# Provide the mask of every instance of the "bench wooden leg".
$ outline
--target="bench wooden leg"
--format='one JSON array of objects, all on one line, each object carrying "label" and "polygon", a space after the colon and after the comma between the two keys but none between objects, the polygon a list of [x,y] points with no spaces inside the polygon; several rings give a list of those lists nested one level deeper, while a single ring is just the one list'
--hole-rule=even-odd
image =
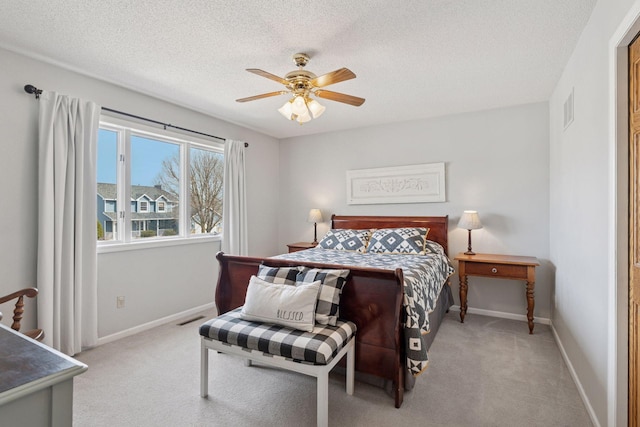
[{"label": "bench wooden leg", "polygon": [[328,371],[317,377],[317,427],[328,427]]},{"label": "bench wooden leg", "polygon": [[201,380],[200,389],[200,394],[202,398],[207,397],[208,393],[208,348],[205,346],[204,341],[201,341],[201,375],[200,382]]},{"label": "bench wooden leg", "polygon": [[346,381],[346,391],[348,395],[353,395],[354,391],[355,355],[355,346],[353,340],[350,344],[350,347],[347,353],[347,358]]}]

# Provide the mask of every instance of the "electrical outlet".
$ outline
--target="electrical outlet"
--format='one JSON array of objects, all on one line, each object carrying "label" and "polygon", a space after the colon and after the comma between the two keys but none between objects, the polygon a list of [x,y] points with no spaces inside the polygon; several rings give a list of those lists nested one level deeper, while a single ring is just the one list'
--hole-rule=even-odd
[{"label": "electrical outlet", "polygon": [[123,296],[117,296],[116,306],[118,310],[125,307],[125,297]]}]

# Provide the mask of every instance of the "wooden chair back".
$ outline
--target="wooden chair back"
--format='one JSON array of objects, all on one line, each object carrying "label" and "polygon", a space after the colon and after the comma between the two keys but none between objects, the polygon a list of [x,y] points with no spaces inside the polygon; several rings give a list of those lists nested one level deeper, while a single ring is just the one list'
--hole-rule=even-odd
[{"label": "wooden chair back", "polygon": [[[2,304],[16,299],[16,301],[13,312],[13,321],[11,328],[33,339],[40,341],[44,338],[44,331],[41,329],[35,329],[23,332],[20,331],[22,318],[24,311],[24,297],[33,298],[37,297],[38,291],[36,288],[25,288],[5,296],[0,296],[0,304]],[[0,319],[2,319],[2,313],[0,313]]]}]

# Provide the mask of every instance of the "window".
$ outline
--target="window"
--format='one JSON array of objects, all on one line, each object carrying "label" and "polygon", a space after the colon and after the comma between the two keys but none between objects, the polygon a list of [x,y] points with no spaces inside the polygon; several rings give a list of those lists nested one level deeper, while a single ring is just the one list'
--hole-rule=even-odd
[{"label": "window", "polygon": [[212,233],[217,234],[221,233],[222,221],[222,215],[224,162],[222,153],[195,147],[190,147],[190,180],[189,184],[190,198],[190,212],[191,226],[190,233],[195,234],[207,234]]},{"label": "window", "polygon": [[223,177],[224,163],[223,149],[220,144],[110,118],[102,117],[98,139],[97,195],[98,217],[98,240],[126,243],[138,241],[156,241],[179,237],[187,238],[196,235],[219,235],[222,230]]}]

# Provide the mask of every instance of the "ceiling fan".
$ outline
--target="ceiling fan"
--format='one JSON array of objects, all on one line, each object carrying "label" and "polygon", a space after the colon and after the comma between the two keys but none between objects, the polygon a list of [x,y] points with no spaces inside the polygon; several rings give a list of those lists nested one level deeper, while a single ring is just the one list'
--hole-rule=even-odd
[{"label": "ceiling fan", "polygon": [[341,68],[318,77],[313,73],[304,69],[310,58],[307,54],[301,53],[293,54],[293,59],[298,69],[287,73],[284,78],[259,69],[247,69],[247,71],[280,83],[285,86],[286,90],[271,92],[244,98],[237,99],[236,102],[246,102],[279,95],[291,94],[292,98],[283,105],[278,111],[289,120],[295,120],[301,124],[310,121],[312,117],[317,119],[326,109],[314,99],[310,99],[312,95],[316,97],[344,103],[358,107],[364,103],[365,99],[341,93],[325,90],[324,87],[337,83],[355,78],[355,74],[347,68]]}]

